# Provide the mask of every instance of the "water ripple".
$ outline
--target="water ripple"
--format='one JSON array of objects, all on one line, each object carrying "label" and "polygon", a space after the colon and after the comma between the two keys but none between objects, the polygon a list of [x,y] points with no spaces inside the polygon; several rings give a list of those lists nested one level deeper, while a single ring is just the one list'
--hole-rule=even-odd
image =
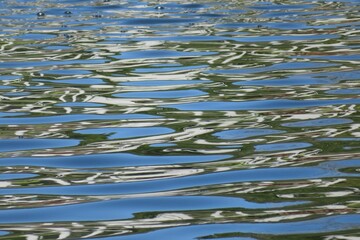
[{"label": "water ripple", "polygon": [[200,2],[119,0],[25,0],[0,2],[0,239],[196,239],[200,238],[223,239],[358,239],[360,139],[359,108],[359,60],[360,6],[358,0],[322,1],[315,0],[277,1],[204,1]]}]

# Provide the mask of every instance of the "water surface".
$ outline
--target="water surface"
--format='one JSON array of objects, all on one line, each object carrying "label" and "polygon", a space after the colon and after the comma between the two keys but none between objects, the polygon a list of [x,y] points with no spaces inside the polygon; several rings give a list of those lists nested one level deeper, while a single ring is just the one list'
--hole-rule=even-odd
[{"label": "water surface", "polygon": [[358,239],[360,226],[359,203],[360,133],[359,115],[360,91],[360,4],[358,0],[322,1],[318,0],[274,1],[206,1],[76,0],[4,0],[0,5],[0,239],[105,239],[242,239],[246,240],[291,239]]}]

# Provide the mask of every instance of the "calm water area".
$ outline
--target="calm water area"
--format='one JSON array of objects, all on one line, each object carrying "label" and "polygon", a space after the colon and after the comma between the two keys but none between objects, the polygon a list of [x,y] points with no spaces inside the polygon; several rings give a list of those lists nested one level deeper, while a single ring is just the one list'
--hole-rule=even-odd
[{"label": "calm water area", "polygon": [[96,240],[189,240],[193,239],[246,240],[305,239],[342,240],[360,240],[360,114],[360,0],[202,0],[0,0],[0,239],[19,240],[91,239]]}]

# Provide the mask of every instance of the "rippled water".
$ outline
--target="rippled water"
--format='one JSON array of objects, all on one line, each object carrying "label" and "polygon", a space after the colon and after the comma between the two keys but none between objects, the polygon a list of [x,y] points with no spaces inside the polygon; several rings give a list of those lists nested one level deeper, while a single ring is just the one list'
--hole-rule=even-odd
[{"label": "rippled water", "polygon": [[2,0],[0,4],[0,206],[0,239],[152,239],[326,239],[360,239],[359,193],[360,139],[359,105],[360,101],[360,2],[356,0],[323,1],[317,0],[206,1],[72,0]]}]

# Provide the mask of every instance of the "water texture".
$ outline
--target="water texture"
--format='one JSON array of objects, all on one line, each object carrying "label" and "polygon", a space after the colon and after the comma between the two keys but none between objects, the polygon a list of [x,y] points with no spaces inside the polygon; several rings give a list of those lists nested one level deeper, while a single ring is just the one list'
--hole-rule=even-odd
[{"label": "water texture", "polygon": [[83,239],[113,240],[120,239],[239,239],[243,240],[296,239],[360,239],[359,182],[360,156],[360,2],[356,0],[294,0],[224,1],[56,0],[2,0],[0,7],[0,239],[26,240]]}]

